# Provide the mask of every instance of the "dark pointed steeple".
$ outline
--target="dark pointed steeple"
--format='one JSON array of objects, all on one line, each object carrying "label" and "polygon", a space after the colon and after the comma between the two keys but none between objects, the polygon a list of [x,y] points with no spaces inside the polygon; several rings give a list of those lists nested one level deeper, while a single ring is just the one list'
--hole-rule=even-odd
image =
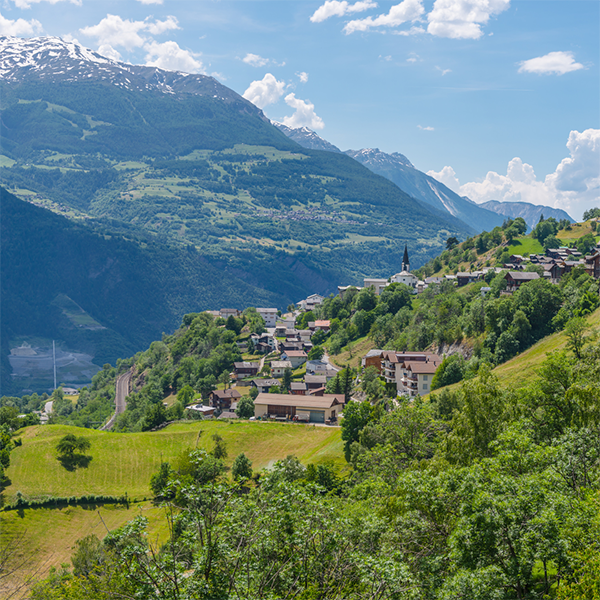
[{"label": "dark pointed steeple", "polygon": [[404,254],[402,264],[402,271],[407,271],[408,273],[410,269],[409,266],[409,258],[408,254],[407,245],[405,245]]}]

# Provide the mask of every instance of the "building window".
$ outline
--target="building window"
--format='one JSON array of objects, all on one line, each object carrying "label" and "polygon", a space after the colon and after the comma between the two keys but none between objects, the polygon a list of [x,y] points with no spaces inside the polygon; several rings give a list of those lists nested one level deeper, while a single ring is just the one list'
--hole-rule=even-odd
[{"label": "building window", "polygon": [[423,375],[423,381],[428,381],[428,375]]},{"label": "building window", "polygon": [[423,385],[423,389],[426,390],[428,389],[428,384],[424,383]]}]

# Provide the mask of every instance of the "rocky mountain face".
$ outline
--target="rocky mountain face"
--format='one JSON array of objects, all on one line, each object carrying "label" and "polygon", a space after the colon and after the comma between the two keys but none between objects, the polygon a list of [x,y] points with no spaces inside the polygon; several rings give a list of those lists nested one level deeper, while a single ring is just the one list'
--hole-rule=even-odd
[{"label": "rocky mountain face", "polygon": [[80,45],[54,37],[21,38],[0,36],[0,80],[16,84],[50,82],[54,84],[72,82],[100,82],[129,91],[157,92],[174,95],[183,93],[216,98],[226,102],[238,102],[244,104],[249,111],[261,115],[263,119],[267,120],[259,109],[233,91],[209,76],[166,71],[160,68],[135,65],[114,61]]},{"label": "rocky mountain face", "polygon": [[559,221],[563,219],[567,219],[571,222],[576,222],[564,210],[523,202],[511,202],[489,201],[478,205],[480,207],[494,212],[506,218],[513,218],[522,217],[528,225],[529,229],[533,229],[540,219],[542,215],[546,218],[552,217]]},{"label": "rocky mountain face", "polygon": [[291,128],[281,123],[274,121],[270,122],[281,131],[289,138],[293,140],[306,149],[320,150],[340,153],[339,148],[320,137],[317,133],[307,127]]},{"label": "rocky mountain face", "polygon": [[478,232],[485,230],[489,231],[498,225],[502,224],[502,219],[495,213],[480,207],[466,198],[460,196],[438,181],[415,168],[405,156],[399,153],[388,154],[376,149],[363,149],[358,151],[348,150],[347,154],[374,172],[387,178],[408,194],[440,210],[448,213],[464,222]]},{"label": "rocky mountain face", "polygon": [[[477,232],[492,229],[503,221],[496,212],[480,207],[466,198],[461,197],[438,181],[415,168],[406,156],[397,152],[390,154],[382,152],[378,149],[367,148],[359,150],[346,150],[346,154],[362,164],[373,172],[386,178],[391,181],[407,194],[433,207],[442,213],[450,214],[463,222]],[[278,123],[274,123],[280,130],[303,147],[338,152],[338,148],[328,142],[306,127],[293,129]]]}]

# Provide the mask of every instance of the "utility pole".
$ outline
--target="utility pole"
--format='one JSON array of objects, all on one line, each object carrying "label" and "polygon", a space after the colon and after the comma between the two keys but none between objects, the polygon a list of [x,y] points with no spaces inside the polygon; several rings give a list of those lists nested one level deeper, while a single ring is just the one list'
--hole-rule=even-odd
[{"label": "utility pole", "polygon": [[53,339],[53,362],[54,382],[54,389],[55,391],[57,387],[56,368],[56,363],[55,346],[55,342]]}]

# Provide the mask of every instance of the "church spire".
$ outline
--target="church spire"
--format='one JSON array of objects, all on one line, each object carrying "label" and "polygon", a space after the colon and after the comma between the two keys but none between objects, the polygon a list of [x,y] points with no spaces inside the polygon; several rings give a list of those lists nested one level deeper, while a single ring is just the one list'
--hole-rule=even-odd
[{"label": "church spire", "polygon": [[409,259],[408,254],[407,245],[405,244],[404,254],[402,264],[402,271],[406,271],[409,272],[410,269],[409,264]]}]

